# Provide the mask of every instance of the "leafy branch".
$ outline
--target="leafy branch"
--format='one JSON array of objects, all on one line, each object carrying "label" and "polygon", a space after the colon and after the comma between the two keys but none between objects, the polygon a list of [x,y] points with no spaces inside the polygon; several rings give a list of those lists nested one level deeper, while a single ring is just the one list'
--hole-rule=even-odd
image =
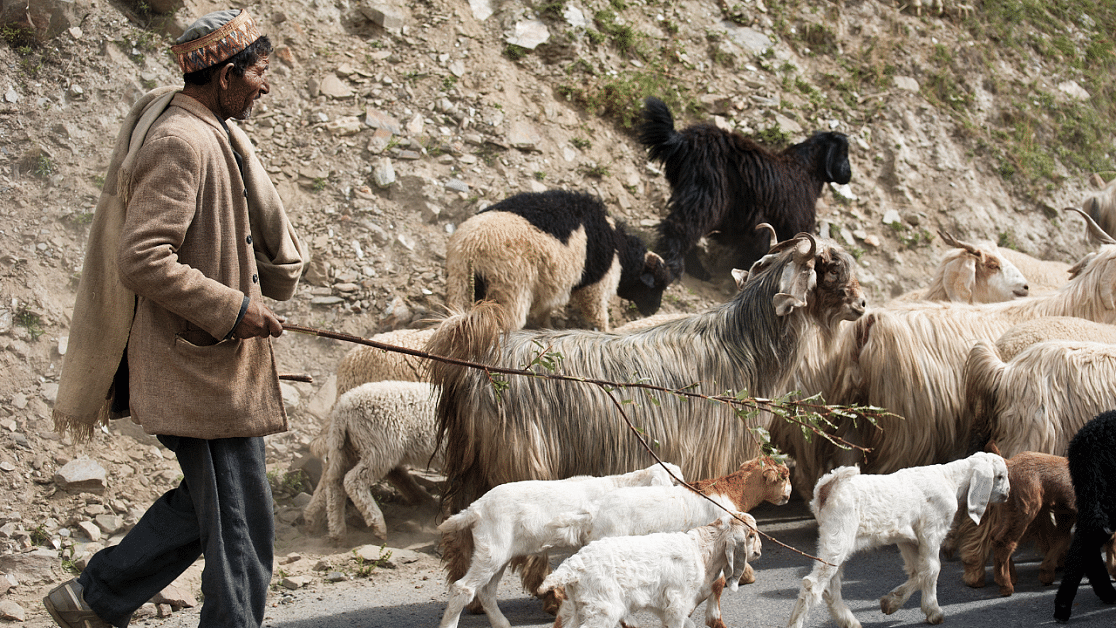
[{"label": "leafy branch", "polygon": [[[653,384],[645,378],[632,382],[616,382],[593,378],[554,373],[563,360],[563,355],[535,340],[538,350],[524,369],[489,365],[433,354],[420,350],[401,347],[342,333],[284,323],[284,330],[314,336],[349,342],[483,371],[493,386],[498,400],[510,385],[505,375],[533,377],[575,382],[596,386],[606,394],[616,407],[628,428],[654,460],[667,471],[675,481],[707,499],[711,499],[671,472],[647,441],[645,432],[634,425],[624,410],[624,405],[635,404],[634,398],[618,399],[615,393],[629,388],[643,392],[650,403],[660,405],[655,393],[672,395],[683,398],[704,400],[729,405],[738,418],[748,421],[765,411],[799,426],[807,440],[815,435],[842,449],[868,453],[870,449],[846,440],[835,433],[840,421],[864,419],[878,428],[878,418],[896,416],[875,406],[833,406],[825,404],[818,394],[798,400],[794,392],[772,399],[750,396],[747,391],[728,391],[714,396],[696,392],[697,382],[681,388],[669,388]],[[773,445],[766,429],[755,427],[750,430],[765,457],[775,463],[784,461],[786,456]],[[822,561],[757,530],[760,535],[777,544],[814,560]],[[726,513],[743,522],[737,515],[719,505]]]}]

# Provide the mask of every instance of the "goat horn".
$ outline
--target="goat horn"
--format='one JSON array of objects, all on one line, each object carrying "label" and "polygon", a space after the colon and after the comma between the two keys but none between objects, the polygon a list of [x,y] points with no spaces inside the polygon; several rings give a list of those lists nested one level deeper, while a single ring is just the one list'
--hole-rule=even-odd
[{"label": "goat horn", "polygon": [[809,240],[811,246],[808,252],[803,255],[803,259],[813,259],[817,251],[817,240],[811,233],[802,232],[795,236],[795,239],[805,238]]},{"label": "goat horn", "polygon": [[981,253],[980,250],[973,245],[969,243],[955,239],[950,233],[938,230],[939,237],[947,244],[956,248],[963,248],[972,255],[980,257]]},{"label": "goat horn", "polygon": [[1116,244],[1116,240],[1099,226],[1089,214],[1075,207],[1066,207],[1062,211],[1072,211],[1078,213],[1085,219],[1088,231],[1091,235],[1103,244]]},{"label": "goat horn", "polygon": [[769,250],[775,247],[778,242],[777,234],[773,226],[765,222],[766,223],[761,223],[756,226],[756,230],[767,229],[770,233],[770,241]]}]

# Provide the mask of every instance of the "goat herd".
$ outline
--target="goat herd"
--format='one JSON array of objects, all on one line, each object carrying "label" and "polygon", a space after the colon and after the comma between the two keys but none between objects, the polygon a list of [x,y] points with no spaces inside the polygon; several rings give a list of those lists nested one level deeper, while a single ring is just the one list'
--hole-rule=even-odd
[{"label": "goat herd", "polygon": [[[763,501],[786,503],[793,488],[808,498],[819,527],[819,559],[803,583],[788,625],[801,627],[809,609],[824,597],[838,626],[860,626],[841,597],[842,564],[857,550],[898,544],[909,579],[879,601],[885,614],[899,609],[916,590],[928,623],[944,621],[936,596],[940,549],[948,536],[963,558],[966,584],[981,587],[990,554],[1000,594],[1011,596],[1016,579],[1010,556],[1022,538],[1033,537],[1044,557],[1039,580],[1049,585],[1058,566],[1065,565],[1054,617],[1065,622],[1083,576],[1106,604],[1116,602],[1110,579],[1116,501],[1107,480],[1116,470],[1116,278],[1116,241],[1098,226],[1116,194],[1116,183],[1079,211],[1099,248],[1072,266],[941,235],[952,247],[928,287],[868,311],[853,260],[837,243],[813,235],[814,205],[826,182],[846,183],[851,177],[845,136],[822,132],[777,154],[705,123],[676,132],[668,107],[654,98],[647,101],[639,139],[664,166],[672,192],[653,252],[608,215],[601,201],[583,193],[557,191],[512,196],[464,222],[447,242],[447,305],[455,312],[431,329],[388,332],[372,339],[449,358],[430,360],[364,346],[349,351],[337,369],[338,400],[313,447],[325,468],[304,517],[312,527],[326,522],[334,540],[344,535],[347,496],[381,538],[388,530],[369,488],[385,477],[410,500],[433,500],[407,472],[407,466],[435,464],[444,473],[442,549],[451,595],[440,628],[452,628],[467,605],[479,605],[496,628],[510,626],[495,602],[496,585],[509,565],[557,616],[556,626],[616,626],[641,609],[656,612],[668,627],[688,625],[690,613],[707,598],[706,624],[720,627],[720,591],[756,579],[749,562],[761,551],[756,521],[746,513]],[[714,396],[730,391],[758,398],[820,394],[826,403],[887,409],[875,423],[848,416],[829,430],[858,449],[841,448],[767,412],[743,419],[730,405],[591,382],[652,383],[665,389]],[[693,245],[713,232],[730,251],[739,290],[729,302],[697,314],[655,316],[664,288],[683,273],[706,273]],[[597,330],[547,329],[550,313],[572,301]],[[645,318],[611,331],[607,305],[614,294],[632,301]],[[754,430],[762,427],[795,463],[793,469],[761,453]],[[504,375],[467,364],[536,371],[537,377]],[[549,575],[550,551],[570,556]],[[645,441],[663,462],[653,465]]]}]

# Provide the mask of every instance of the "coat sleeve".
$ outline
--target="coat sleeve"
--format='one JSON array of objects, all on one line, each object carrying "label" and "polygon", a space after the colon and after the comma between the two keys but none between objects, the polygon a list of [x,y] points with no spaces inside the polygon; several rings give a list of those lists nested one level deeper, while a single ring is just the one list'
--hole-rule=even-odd
[{"label": "coat sleeve", "polygon": [[223,338],[232,330],[240,313],[244,293],[205,276],[201,271],[181,262],[177,254],[198,214],[198,192],[202,187],[205,174],[202,159],[183,138],[168,136],[147,141],[138,157],[118,257],[121,281],[138,295],[153,300],[162,307],[200,327],[216,338]]}]

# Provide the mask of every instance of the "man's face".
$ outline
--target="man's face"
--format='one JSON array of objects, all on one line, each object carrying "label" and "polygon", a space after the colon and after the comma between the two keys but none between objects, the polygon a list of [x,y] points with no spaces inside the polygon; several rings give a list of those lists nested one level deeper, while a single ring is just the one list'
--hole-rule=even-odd
[{"label": "man's face", "polygon": [[269,82],[266,76],[269,65],[268,57],[260,57],[254,65],[248,67],[242,77],[230,71],[227,74],[227,88],[221,90],[219,101],[223,115],[239,120],[244,120],[250,117],[254,103],[258,99],[265,94],[269,93]]}]

